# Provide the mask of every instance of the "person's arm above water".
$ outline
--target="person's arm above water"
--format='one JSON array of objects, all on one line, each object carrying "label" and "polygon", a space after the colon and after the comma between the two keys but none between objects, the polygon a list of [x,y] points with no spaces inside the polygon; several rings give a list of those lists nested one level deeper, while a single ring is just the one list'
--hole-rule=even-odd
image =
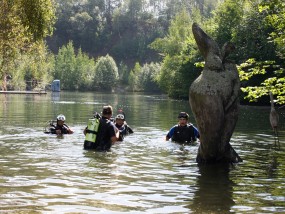
[{"label": "person's arm above water", "polygon": [[65,123],[63,126],[66,130],[67,134],[73,134],[75,132],[73,130],[69,128]]},{"label": "person's arm above water", "polygon": [[171,139],[174,133],[174,128],[173,126],[167,134],[165,140],[168,141]]},{"label": "person's arm above water", "polygon": [[111,134],[110,133],[111,138],[110,138],[113,145],[117,140],[118,142],[119,136],[119,131],[117,127],[113,124],[112,125],[110,128]]},{"label": "person's arm above water", "polygon": [[75,132],[69,128],[68,129],[68,134],[73,134]]},{"label": "person's arm above water", "polygon": [[119,138],[120,132],[116,127],[115,131],[116,135],[115,133],[116,140],[115,140],[116,142]]}]

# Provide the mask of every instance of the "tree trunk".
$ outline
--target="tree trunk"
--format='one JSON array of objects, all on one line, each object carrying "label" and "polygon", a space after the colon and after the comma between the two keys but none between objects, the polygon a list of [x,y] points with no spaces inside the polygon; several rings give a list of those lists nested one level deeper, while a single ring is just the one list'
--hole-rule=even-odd
[{"label": "tree trunk", "polygon": [[238,118],[239,102],[238,95],[240,88],[240,84],[238,72],[235,64],[226,60],[226,57],[230,54],[228,53],[234,49],[232,44],[226,43],[221,51],[216,42],[209,37],[197,24],[193,24],[192,30],[199,49],[205,60],[205,66],[201,74],[191,85],[189,92],[189,102],[196,121],[198,129],[200,133],[200,146],[197,157],[197,162],[200,163],[227,162],[234,163],[241,161],[241,159],[230,144],[230,140],[237,122]]}]

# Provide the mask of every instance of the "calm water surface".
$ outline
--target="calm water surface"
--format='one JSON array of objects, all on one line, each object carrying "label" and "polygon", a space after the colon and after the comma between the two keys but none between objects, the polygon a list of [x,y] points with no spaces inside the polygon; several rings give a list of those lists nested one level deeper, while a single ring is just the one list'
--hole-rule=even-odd
[{"label": "calm water surface", "polygon": [[[0,130],[0,213],[285,213],[285,132],[284,117],[280,118],[280,132],[281,150],[274,149],[274,136],[269,124],[269,107],[242,107],[238,123],[231,144],[245,161],[233,167],[215,166],[215,165],[199,167],[195,161],[198,145],[184,146],[164,141],[164,137],[170,127],[177,122],[176,116],[181,111],[191,111],[188,102],[168,99],[163,95],[83,93],[60,92],[46,95],[0,95],[0,118],[2,122]],[[125,111],[128,123],[136,133],[126,137],[124,142],[114,145],[111,152],[103,153],[82,150],[84,138],[83,130],[95,110],[100,112],[104,104],[111,104],[116,112],[119,107]],[[67,117],[67,124],[73,128],[76,133],[60,138],[42,133],[48,120],[54,119],[60,112]]]}]

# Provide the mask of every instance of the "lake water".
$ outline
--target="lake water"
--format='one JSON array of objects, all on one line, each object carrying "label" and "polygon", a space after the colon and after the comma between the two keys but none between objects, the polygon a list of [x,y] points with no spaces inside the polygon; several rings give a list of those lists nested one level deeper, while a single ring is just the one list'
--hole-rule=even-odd
[{"label": "lake water", "polygon": [[[0,130],[0,213],[131,213],[285,213],[285,132],[284,117],[280,116],[280,150],[274,148],[274,137],[269,122],[269,107],[241,107],[239,120],[231,141],[232,145],[244,161],[230,168],[214,165],[199,167],[195,161],[198,145],[186,146],[164,141],[166,133],[177,121],[177,114],[181,111],[190,112],[191,122],[195,123],[187,101],[172,100],[162,95],[85,93],[60,92],[43,95],[0,95],[0,118],[2,122]],[[83,130],[94,111],[100,112],[104,104],[111,104],[116,112],[120,107],[124,110],[128,123],[136,133],[125,138],[124,142],[114,145],[111,152],[103,153],[83,150]],[[61,138],[43,133],[43,129],[49,120],[54,119],[61,113],[67,117],[66,123],[74,130],[74,135],[66,135]]]}]

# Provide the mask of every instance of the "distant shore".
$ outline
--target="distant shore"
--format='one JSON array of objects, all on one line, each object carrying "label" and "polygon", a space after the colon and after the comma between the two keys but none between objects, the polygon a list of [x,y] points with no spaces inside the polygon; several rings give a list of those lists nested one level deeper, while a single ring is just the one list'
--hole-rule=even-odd
[{"label": "distant shore", "polygon": [[45,91],[0,91],[0,94],[47,94],[47,92]]}]

